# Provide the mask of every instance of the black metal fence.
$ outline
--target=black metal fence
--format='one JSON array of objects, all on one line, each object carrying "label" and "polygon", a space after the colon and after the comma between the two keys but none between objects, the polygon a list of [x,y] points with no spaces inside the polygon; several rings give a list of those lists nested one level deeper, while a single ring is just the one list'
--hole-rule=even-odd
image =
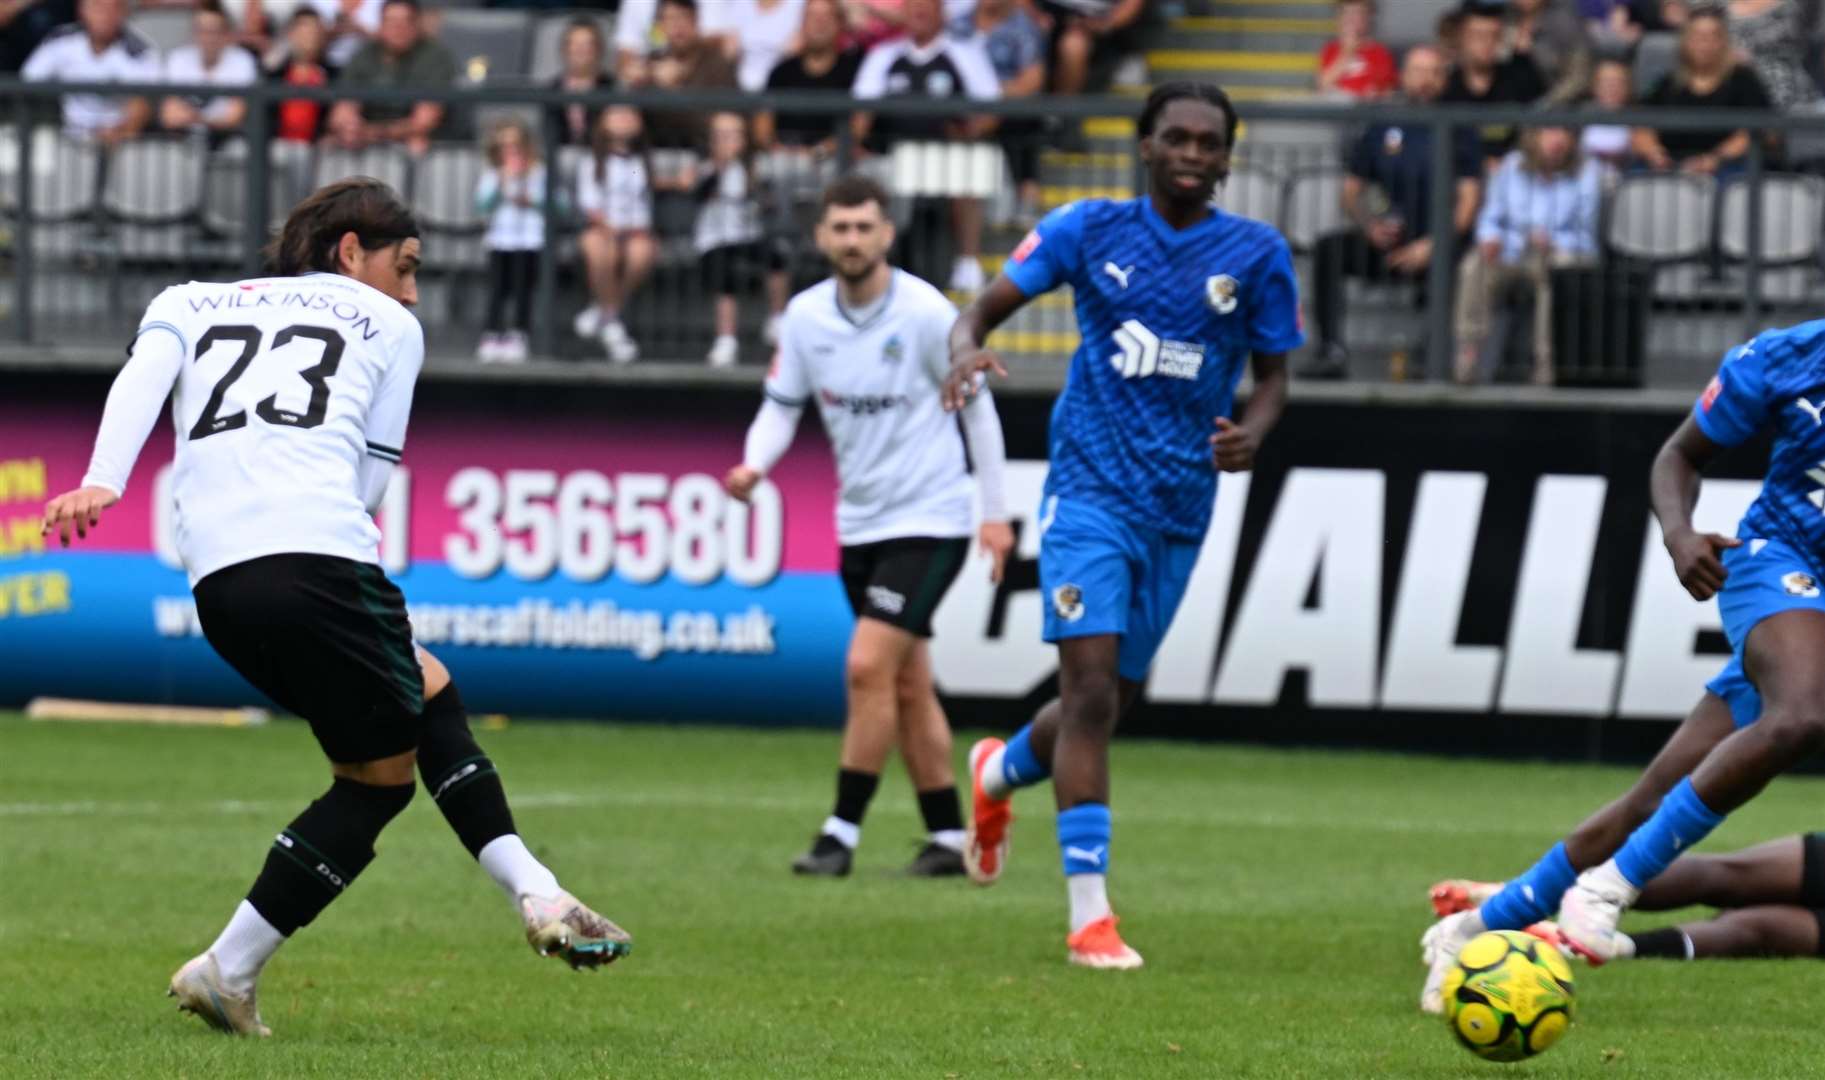
[{"label": "black metal fence", "polygon": [[[275,139],[271,109],[282,101],[334,102],[349,95],[287,86],[249,86],[246,130],[227,139],[154,134],[108,149],[62,134],[55,111],[61,93],[76,90],[124,95],[220,94],[220,88],[0,83],[0,256],[4,256],[0,343],[118,346],[156,291],[177,280],[259,274],[263,242],[299,197],[342,175],[374,175],[392,182],[417,208],[426,231],[421,310],[435,362],[469,362],[488,316],[487,221],[474,196],[486,163],[479,140],[503,119],[519,118],[538,134],[548,185],[530,331],[535,356],[581,363],[608,362],[614,350],[584,315],[601,283],[600,247],[585,255],[577,186],[598,168],[592,151],[559,139],[564,107],[630,105],[652,115],[769,114],[827,118],[834,138],[826,151],[761,149],[748,162],[755,236],[706,281],[702,150],[671,119],[646,131],[652,268],[621,302],[620,318],[642,361],[703,362],[718,331],[717,295],[734,298],[741,363],[764,364],[768,320],[784,295],[824,273],[809,232],[821,186],[848,168],[875,174],[895,195],[901,262],[964,299],[973,283],[961,257],[991,276],[1037,214],[1080,197],[1127,197],[1144,189],[1134,151],[1134,100],[1114,98],[972,103],[971,112],[999,117],[999,131],[974,141],[944,139],[944,121],[958,119],[952,103],[870,102],[877,124],[902,134],[857,144],[847,122],[857,103],[821,95],[559,93],[529,88],[367,91],[357,97],[376,104],[440,101],[473,133],[413,155],[395,146],[354,150]],[[1488,267],[1528,261],[1511,251],[1487,258],[1470,232],[1433,228],[1431,258],[1405,271],[1366,265],[1347,239],[1363,221],[1396,218],[1412,193],[1365,192],[1353,219],[1342,205],[1353,147],[1367,129],[1431,135],[1429,220],[1451,221],[1457,181],[1452,132],[1502,125],[1588,127],[1593,114],[1454,107],[1244,105],[1244,128],[1221,201],[1229,210],[1275,224],[1294,248],[1314,343],[1299,367],[1341,359],[1351,379],[1529,381],[1545,375],[1560,385],[1691,385],[1728,346],[1769,324],[1806,318],[1824,296],[1825,178],[1805,170],[1803,147],[1825,135],[1825,120],[1733,112],[1730,123],[1755,131],[1747,157],[1722,177],[1605,166],[1586,248],[1500,274]],[[997,341],[1018,365],[1057,362],[1078,344],[1068,296],[1052,296],[1029,306]],[[1600,118],[1610,127],[1717,128],[1717,116],[1632,111]],[[624,272],[630,249],[621,242],[612,254]]]}]

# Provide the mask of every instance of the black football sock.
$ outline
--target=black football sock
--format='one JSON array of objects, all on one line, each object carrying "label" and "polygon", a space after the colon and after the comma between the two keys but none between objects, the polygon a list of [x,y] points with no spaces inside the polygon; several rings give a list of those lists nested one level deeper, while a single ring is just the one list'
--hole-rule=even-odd
[{"label": "black football sock", "polygon": [[467,719],[466,711],[454,681],[425,704],[418,758],[419,773],[443,816],[472,856],[477,856],[490,841],[517,832],[497,769],[473,738]]},{"label": "black football sock", "polygon": [[1694,955],[1692,941],[1679,927],[1665,927],[1630,935],[1635,945],[1635,958],[1666,958],[1680,960],[1692,960]]},{"label": "black football sock", "polygon": [[927,832],[933,842],[961,849],[964,828],[960,800],[957,788],[953,785],[919,792],[917,797],[920,811]]},{"label": "black football sock", "polygon": [[374,786],[338,777],[325,794],[316,800],[277,837],[246,900],[285,937],[307,925],[354,881],[374,857],[373,843],[387,824],[411,802],[414,785]]},{"label": "black football sock", "polygon": [[861,825],[869,804],[879,785],[879,775],[844,768],[839,770],[835,806],[831,816],[824,825],[823,833],[833,837],[852,849],[859,845]]}]

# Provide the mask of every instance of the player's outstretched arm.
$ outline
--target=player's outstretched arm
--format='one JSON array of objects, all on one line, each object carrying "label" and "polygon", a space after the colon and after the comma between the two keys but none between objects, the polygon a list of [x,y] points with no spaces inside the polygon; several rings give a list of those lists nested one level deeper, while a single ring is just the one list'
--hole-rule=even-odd
[{"label": "player's outstretched arm", "polygon": [[103,511],[118,502],[144,443],[156,423],[181,369],[186,349],[175,328],[165,323],[145,326],[134,342],[128,360],[111,386],[89,468],[80,487],[50,500],[44,511],[43,535],[57,534],[62,547],[82,537],[99,524]]},{"label": "player's outstretched arm", "polygon": [[1246,410],[1238,422],[1220,416],[1214,420],[1215,432],[1210,437],[1213,465],[1222,472],[1238,472],[1252,470],[1260,446],[1279,421],[1286,403],[1288,380],[1284,354],[1255,354],[1252,361],[1254,383]]},{"label": "player's outstretched arm", "polygon": [[1650,478],[1651,507],[1663,531],[1663,539],[1680,581],[1696,601],[1710,600],[1723,585],[1726,573],[1719,556],[1723,550],[1741,545],[1737,539],[1713,533],[1698,533],[1692,524],[1703,469],[1721,448],[1704,433],[1695,417],[1689,414],[1659,451],[1653,463]]},{"label": "player's outstretched arm", "polygon": [[802,406],[789,406],[770,396],[764,400],[747,434],[742,462],[729,470],[724,479],[725,490],[733,498],[745,502],[751,497],[753,491],[789,449],[802,414]]},{"label": "player's outstretched arm", "polygon": [[988,336],[1027,302],[1028,296],[1003,273],[998,275],[959,315],[950,332],[951,369],[945,380],[942,392],[943,405],[948,412],[962,409],[976,392],[984,375],[990,372],[1006,378],[1007,372],[997,355],[984,347]]}]

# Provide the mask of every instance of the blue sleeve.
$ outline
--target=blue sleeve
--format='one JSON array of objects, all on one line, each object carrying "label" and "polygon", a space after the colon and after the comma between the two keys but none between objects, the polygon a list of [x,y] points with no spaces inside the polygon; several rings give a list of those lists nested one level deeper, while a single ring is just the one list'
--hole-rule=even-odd
[{"label": "blue sleeve", "polygon": [[1275,236],[1269,255],[1261,262],[1253,292],[1256,299],[1249,312],[1249,347],[1257,354],[1274,355],[1292,352],[1306,343],[1300,309],[1297,281],[1288,247],[1284,241]]},{"label": "blue sleeve", "polygon": [[1766,357],[1762,350],[1771,347],[1765,337],[1759,337],[1727,354],[1718,372],[1699,399],[1694,412],[1696,422],[1705,435],[1720,446],[1735,446],[1749,441],[1770,419],[1770,390],[1766,374]]},{"label": "blue sleeve", "polygon": [[1071,203],[1052,211],[1034,228],[1009,257],[1003,272],[1026,296],[1031,297],[1047,292],[1071,280],[1080,268],[1084,209],[1080,203]]}]

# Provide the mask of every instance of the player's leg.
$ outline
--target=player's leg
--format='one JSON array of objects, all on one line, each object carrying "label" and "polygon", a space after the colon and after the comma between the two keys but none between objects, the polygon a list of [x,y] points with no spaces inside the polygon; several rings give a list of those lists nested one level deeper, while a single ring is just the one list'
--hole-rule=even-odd
[{"label": "player's leg", "polygon": [[1767,905],[1723,912],[1709,920],[1642,932],[1630,936],[1630,950],[1624,955],[1636,958],[1686,959],[1745,957],[1812,957],[1821,955],[1821,919],[1825,919],[1825,911],[1790,905]]},{"label": "player's leg", "polygon": [[898,740],[901,756],[914,787],[928,841],[907,869],[912,876],[931,877],[961,876],[965,871],[962,856],[965,833],[952,760],[953,744],[951,730],[934,687],[929,645],[919,640],[902,667],[897,688]]},{"label": "player's leg", "polygon": [[1825,913],[1825,836],[1817,833],[1771,841],[1739,852],[1717,856],[1683,856],[1645,888],[1635,907],[1639,910],[1671,909],[1697,903],[1743,908],[1708,921],[1630,934],[1624,956],[1686,958],[1761,955],[1808,956],[1822,954],[1818,921]]},{"label": "player's leg", "polygon": [[1707,687],[1706,692],[1628,792],[1590,816],[1525,872],[1501,885],[1455,880],[1434,885],[1430,899],[1441,918],[1422,938],[1422,958],[1429,970],[1421,995],[1421,1009],[1433,1013],[1443,1009],[1439,991],[1460,947],[1485,930],[1520,930],[1553,916],[1582,871],[1600,864],[1620,848],[1631,832],[1654,813],[1664,796],[1737,727],[1752,723],[1760,711],[1760,699],[1734,659]]},{"label": "player's leg", "polygon": [[[1684,854],[1643,889],[1633,908],[1640,911],[1667,911],[1694,905],[1728,908],[1800,903],[1812,855],[1808,847],[1818,840],[1817,835],[1783,837],[1734,852],[1719,854]],[[1814,875],[1825,868],[1812,867]]]},{"label": "player's leg", "polygon": [[535,857],[518,833],[498,770],[474,739],[461,696],[446,667],[429,652],[418,648],[416,656],[423,672],[426,699],[417,762],[424,785],[459,840],[506,895],[525,925],[528,941],[541,955],[561,957],[577,969],[610,963],[631,951],[631,938],[621,928],[581,903],[560,885],[554,873]]},{"label": "player's leg", "polygon": [[[1754,628],[1732,640],[1744,642],[1745,669],[1763,698],[1761,720],[1724,740],[1687,778],[1675,786],[1650,819],[1635,831],[1614,857],[1582,875],[1562,904],[1560,930],[1566,944],[1599,964],[1626,945],[1616,930],[1621,914],[1633,904],[1641,888],[1667,868],[1682,851],[1701,841],[1731,812],[1758,794],[1771,780],[1825,744],[1825,668],[1816,663],[1825,646],[1825,605],[1782,586],[1792,604],[1767,595],[1765,567],[1775,567],[1775,585],[1786,562],[1779,555],[1755,568],[1736,558],[1720,600],[1727,628],[1747,622]],[[1756,621],[1753,616],[1767,610],[1771,599],[1782,608]]]},{"label": "player's leg", "polygon": [[958,196],[952,198],[950,207],[954,242],[957,249],[949,287],[954,290],[973,293],[983,288],[984,276],[980,261],[981,238],[984,214],[983,201],[978,198]]},{"label": "player's leg", "polygon": [[284,708],[306,719],[332,765],[333,783],[277,836],[253,885],[215,942],[173,975],[170,991],[183,1007],[225,1031],[268,1034],[258,1015],[255,990],[261,971],[280,946],[345,891],[374,858],[374,842],[388,823],[409,804],[423,682],[412,659],[404,601],[376,567],[322,556],[281,555],[231,566],[198,582],[194,592],[205,637],[232,667]]}]

